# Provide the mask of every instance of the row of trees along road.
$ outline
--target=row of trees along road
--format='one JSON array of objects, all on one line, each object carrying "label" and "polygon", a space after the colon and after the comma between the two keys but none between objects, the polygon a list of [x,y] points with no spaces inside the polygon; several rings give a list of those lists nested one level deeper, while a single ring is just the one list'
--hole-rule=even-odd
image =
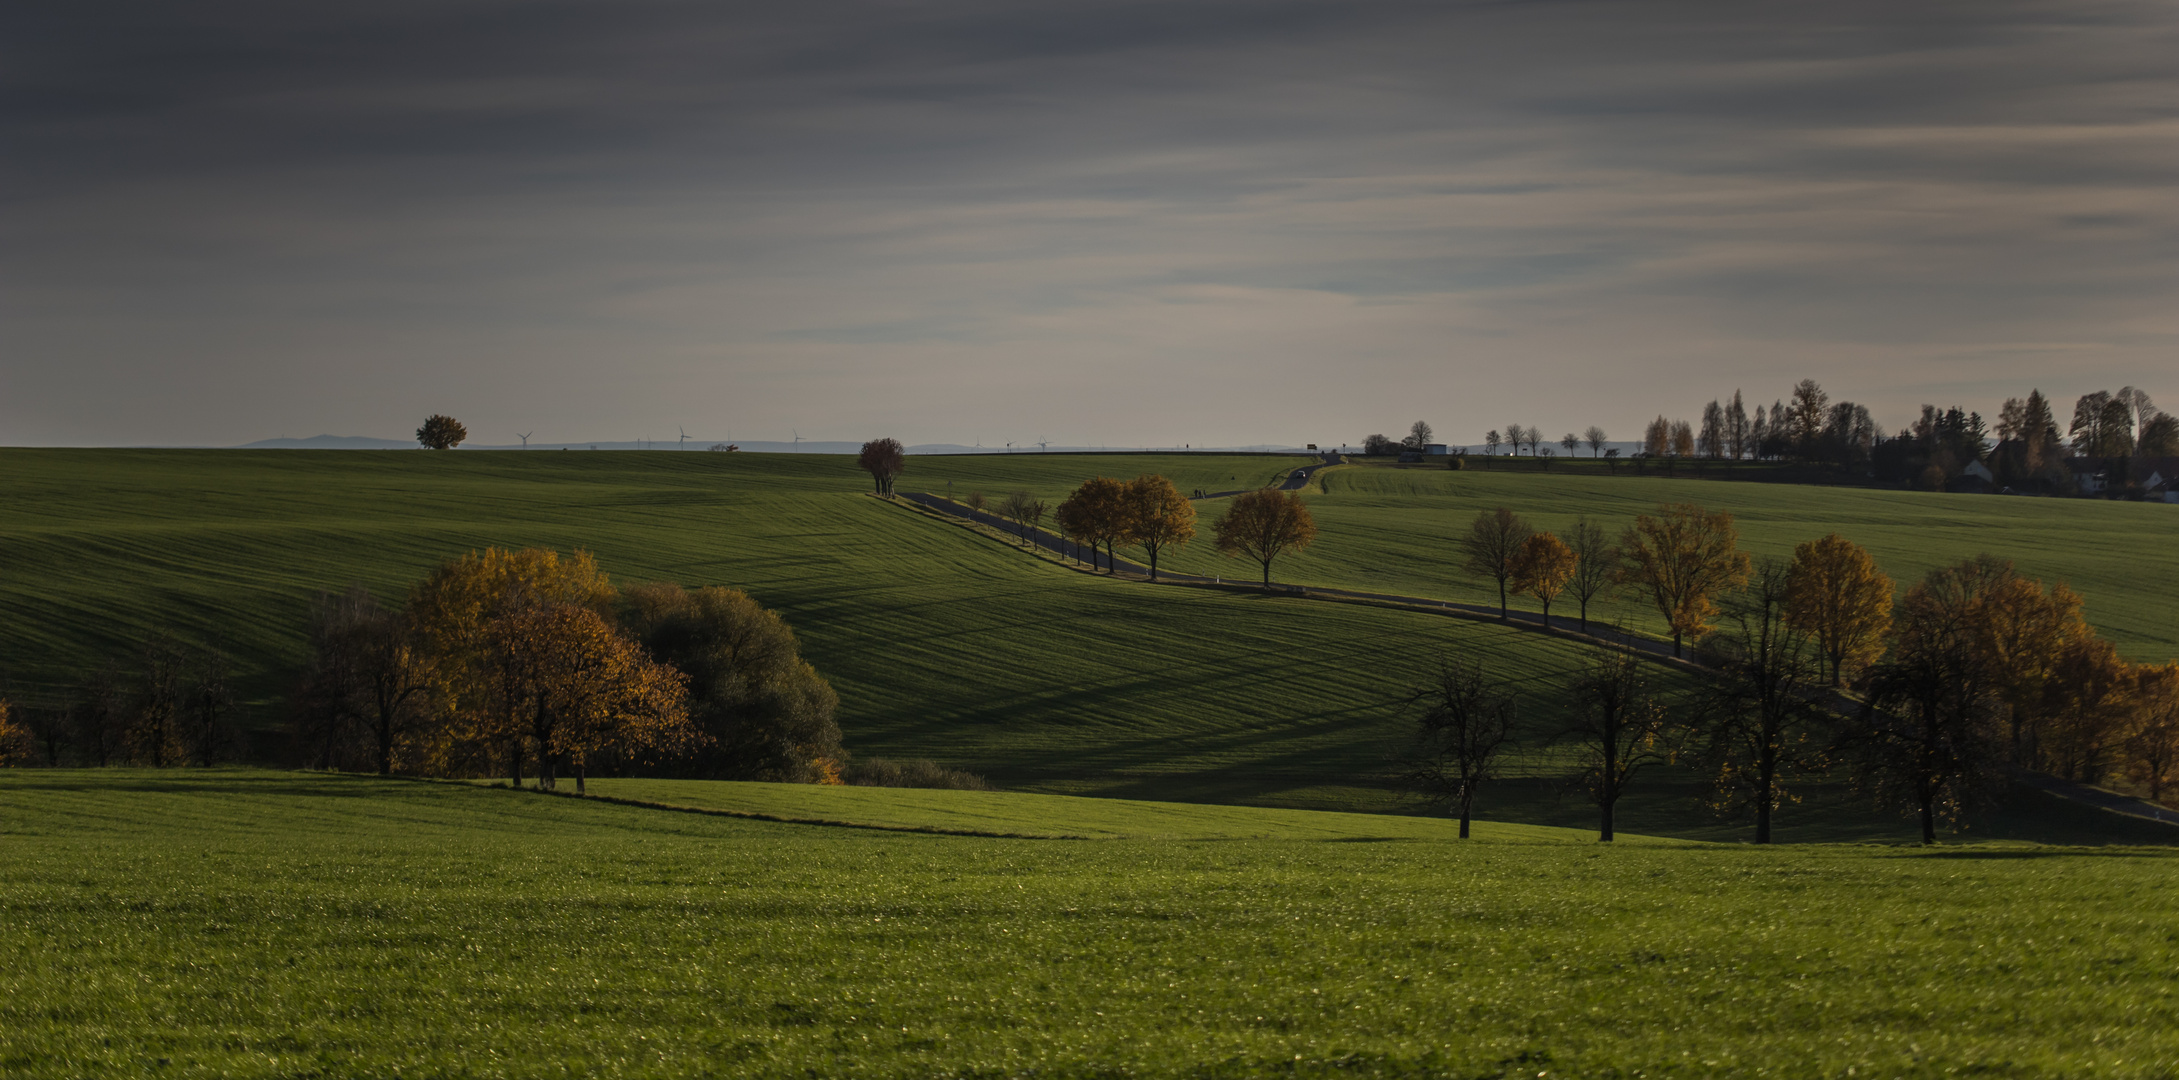
[{"label": "row of trees along road", "polygon": [[696,777],[804,781],[836,779],[842,754],[833,691],[799,655],[793,635],[782,621],[737,590],[658,585],[616,589],[587,554],[492,548],[447,562],[412,590],[401,608],[383,608],[361,586],[320,598],[310,627],[311,659],[295,695],[296,732],[318,767],[459,776],[503,774],[518,784],[531,767],[542,789],[554,789],[562,766],[573,770],[578,790],[596,767]]},{"label": "row of trees along road", "polygon": [[[1063,536],[1091,548],[1093,566],[1098,546],[1104,547],[1109,572],[1114,545],[1122,542],[1142,547],[1153,581],[1157,578],[1160,553],[1189,543],[1196,535],[1194,504],[1163,476],[1143,475],[1128,483],[1097,476],[1079,486],[1058,507],[1054,519]],[[1298,493],[1266,488],[1242,493],[1227,501],[1225,513],[1213,525],[1214,544],[1223,555],[1258,562],[1264,585],[1270,585],[1273,565],[1283,554],[1310,546],[1318,533],[1312,517]]]},{"label": "row of trees along road", "polygon": [[[1601,833],[1610,838],[1613,806],[1639,773],[1651,765],[1686,757],[1710,768],[1716,809],[1753,815],[1760,843],[1769,841],[1771,813],[1790,799],[1794,779],[1842,770],[1864,791],[1918,816],[1927,841],[1941,822],[1957,823],[1994,793],[2006,764],[2092,784],[2124,779],[2158,802],[2179,791],[2179,663],[2131,665],[2084,623],[2077,594],[2020,576],[2008,562],[1986,555],[1933,571],[1901,596],[1864,549],[1835,533],[1797,546],[1791,560],[1752,562],[1739,551],[1730,516],[1680,504],[1641,517],[1608,547],[1588,522],[1578,523],[1566,551],[1584,550],[1575,569],[1519,517],[1503,510],[1479,514],[1467,539],[1472,565],[1518,591],[1525,583],[1544,600],[1549,579],[1592,573],[1605,590],[1628,587],[1653,603],[1678,637],[1700,641],[1710,676],[1690,699],[1669,703],[1653,691],[1630,648],[1603,648],[1572,687],[1576,714],[1551,737],[1579,744],[1586,756],[1585,786],[1602,810]],[[1516,736],[1513,702],[1471,662],[1451,662],[1416,697],[1424,706],[1410,760],[1409,782],[1465,817],[1498,752]]]}]

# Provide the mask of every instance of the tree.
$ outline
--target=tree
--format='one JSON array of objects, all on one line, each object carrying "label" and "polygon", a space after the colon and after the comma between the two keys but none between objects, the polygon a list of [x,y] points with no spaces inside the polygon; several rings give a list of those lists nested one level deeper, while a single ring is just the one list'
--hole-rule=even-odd
[{"label": "tree", "polygon": [[1712,459],[1723,458],[1727,444],[1725,411],[1720,402],[1714,399],[1703,410],[1700,429],[1697,439],[1698,452],[1704,457]]},{"label": "tree", "polygon": [[1042,523],[1050,510],[1050,506],[1045,500],[1038,498],[1032,498],[1024,509],[1030,529],[1034,531],[1042,529]]},{"label": "tree", "polygon": [[1694,504],[1663,505],[1656,516],[1640,515],[1622,535],[1619,546],[1623,561],[1617,582],[1645,589],[1672,632],[1675,657],[1681,655],[1683,637],[1702,637],[1711,631],[1707,621],[1717,611],[1712,597],[1747,580],[1750,559],[1737,549],[1737,533],[1730,513],[1711,513]]},{"label": "tree", "polygon": [[1845,730],[1836,746],[1854,762],[1856,781],[1880,800],[1918,816],[1924,843],[1934,843],[1939,821],[1958,824],[1995,786],[2001,754],[1997,730],[2000,702],[1998,673],[1978,641],[1979,593],[1991,582],[1987,564],[1972,561],[1934,570],[1907,591],[1896,611],[1890,656],[1871,669],[1865,703],[1854,723]]},{"label": "tree", "polygon": [[1214,540],[1217,550],[1230,557],[1247,557],[1258,561],[1262,568],[1264,586],[1270,586],[1272,561],[1284,552],[1307,547],[1318,534],[1313,519],[1297,492],[1280,492],[1268,487],[1235,497],[1229,505],[1228,511],[1214,526]]},{"label": "tree", "polygon": [[1579,558],[1568,545],[1549,532],[1536,532],[1524,539],[1513,560],[1511,583],[1514,591],[1535,597],[1542,604],[1542,624],[1549,629],[1549,609],[1552,600],[1564,590],[1576,573]]},{"label": "tree", "polygon": [[214,648],[201,650],[188,657],[183,696],[180,711],[183,741],[200,767],[210,767],[225,748],[227,715],[234,702],[229,676],[229,665],[224,652]]},{"label": "tree", "polygon": [[0,767],[10,767],[33,763],[37,753],[37,741],[29,727],[18,716],[19,711],[6,698],[0,698]]},{"label": "tree", "polygon": [[1592,451],[1592,457],[1600,457],[1607,438],[1606,431],[1599,426],[1592,425],[1584,431],[1583,439]]},{"label": "tree", "polygon": [[1533,534],[1533,530],[1520,516],[1501,506],[1493,511],[1478,512],[1468,533],[1460,538],[1465,567],[1471,572],[1493,579],[1498,587],[1502,621],[1509,618],[1507,591],[1522,544]]},{"label": "tree", "polygon": [[1412,424],[1409,434],[1402,440],[1401,446],[1409,450],[1420,452],[1432,443],[1434,435],[1431,427],[1428,423],[1418,420]]},{"label": "tree", "polygon": [[2179,783],[2179,661],[2158,666],[2144,665],[2136,670],[2133,695],[2136,706],[2134,720],[2128,739],[2128,780],[2148,790],[2151,802],[2166,802],[2167,792]]},{"label": "tree", "polygon": [[785,620],[740,591],[718,587],[687,590],[675,585],[646,585],[625,591],[619,620],[651,654],[687,676],[688,714],[698,736],[667,764],[669,772],[698,778],[798,782],[822,782],[845,756],[836,716],[838,696],[816,670],[799,655],[798,641]]},{"label": "tree", "polygon": [[1881,654],[1885,635],[1890,627],[1895,588],[1894,582],[1881,572],[1866,550],[1835,533],[1797,546],[1787,573],[1787,597],[1784,617],[1791,629],[1815,635],[1821,655],[1828,663],[1832,687],[1843,686],[1843,672],[1870,663]]},{"label": "tree", "polygon": [[1793,389],[1789,416],[1793,452],[1804,458],[1813,454],[1825,422],[1828,394],[1813,379],[1802,379]]},{"label": "tree", "polygon": [[1582,437],[1571,432],[1567,432],[1559,441],[1559,445],[1564,449],[1568,456],[1572,456],[1582,444]]},{"label": "tree", "polygon": [[2044,689],[2043,718],[2046,726],[2041,750],[2043,759],[2063,778],[2090,784],[2100,784],[2119,757],[2134,704],[2131,698],[2135,677],[2131,666],[2118,656],[2111,642],[2091,634],[2072,638],[2058,655]]},{"label": "tree", "polygon": [[2136,448],[2138,454],[2145,457],[2170,457],[2179,456],[2179,419],[2167,413],[2157,412],[2142,424]]},{"label": "tree", "polygon": [[521,605],[496,617],[489,647],[489,662],[501,673],[510,713],[519,718],[539,757],[538,788],[556,790],[557,763],[564,755],[574,767],[580,792],[591,756],[627,746],[670,746],[693,735],[686,712],[683,675],[654,661],[595,610],[574,603],[554,602]]},{"label": "tree", "polygon": [[1192,502],[1182,495],[1172,483],[1161,475],[1145,474],[1127,484],[1123,495],[1124,517],[1127,539],[1143,548],[1147,557],[1151,580],[1157,580],[1160,553],[1170,547],[1183,546],[1194,537],[1196,512]]},{"label": "tree", "polygon": [[887,437],[866,442],[861,446],[857,461],[858,467],[872,476],[877,494],[889,497],[894,493],[894,480],[905,469],[905,452],[900,442],[893,438]]},{"label": "tree", "polygon": [[1585,633],[1587,628],[1587,608],[1594,601],[1607,595],[1620,566],[1619,555],[1602,528],[1583,517],[1568,532],[1569,545],[1575,557],[1574,571],[1569,585],[1579,606],[1580,629]]},{"label": "tree", "polygon": [[1652,458],[1664,457],[1670,449],[1671,423],[1660,414],[1644,428],[1643,453]]},{"label": "tree", "polygon": [[1107,570],[1111,565],[1111,544],[1126,537],[1125,484],[1109,478],[1095,477],[1079,486],[1058,508],[1057,519],[1062,531],[1091,546],[1094,566],[1097,544],[1104,543],[1107,553]]},{"label": "tree", "polygon": [[1387,436],[1380,434],[1373,434],[1366,437],[1363,441],[1363,454],[1370,456],[1382,456],[1396,454],[1399,449],[1399,444]]},{"label": "tree", "polygon": [[1671,422],[1670,437],[1671,444],[1670,455],[1674,458],[1691,458],[1695,456],[1695,438],[1693,430],[1685,420]]},{"label": "tree", "polygon": [[1026,547],[1029,543],[1027,533],[1029,517],[1037,502],[1027,491],[1017,491],[1008,495],[1000,504],[1000,514],[1016,524],[1018,536]]},{"label": "tree", "polygon": [[1486,433],[1485,444],[1491,457],[1495,457],[1497,448],[1501,445],[1501,435],[1498,430],[1492,429]]},{"label": "tree", "polygon": [[1729,404],[1725,409],[1723,419],[1723,430],[1726,452],[1733,461],[1741,460],[1749,450],[1751,430],[1750,418],[1740,390],[1736,389]]},{"label": "tree", "polygon": [[588,553],[579,550],[566,558],[551,550],[487,548],[444,563],[412,590],[407,607],[423,648],[429,650],[434,683],[430,696],[440,711],[436,742],[423,757],[429,771],[454,771],[461,760],[480,747],[504,751],[511,781],[519,787],[527,751],[531,749],[531,719],[526,710],[536,696],[540,672],[530,663],[536,652],[509,636],[528,625],[515,620],[531,609],[564,604],[602,611],[617,594]]},{"label": "tree", "polygon": [[1476,661],[1464,662],[1444,657],[1434,679],[1411,695],[1410,706],[1420,704],[1423,708],[1406,758],[1405,785],[1425,798],[1443,804],[1459,818],[1459,838],[1469,839],[1475,796],[1480,785],[1493,778],[1497,756],[1513,736],[1517,708],[1511,695],[1489,684]]},{"label": "tree", "polygon": [[980,513],[986,511],[987,497],[979,490],[971,490],[965,497],[965,504],[973,511]]},{"label": "tree", "polygon": [[367,759],[380,775],[391,775],[404,754],[417,751],[412,741],[424,737],[431,718],[428,695],[438,678],[404,613],[381,608],[364,585],[356,584],[340,595],[321,594],[314,608],[309,635],[313,654],[296,699],[304,712],[306,739],[318,746],[317,764],[328,768],[346,764],[350,754]]},{"label": "tree", "polygon": [[1727,596],[1726,613],[1734,628],[1716,650],[1717,678],[1709,684],[1705,723],[1709,762],[1714,769],[1715,807],[1723,812],[1754,813],[1757,844],[1771,843],[1773,812],[1792,797],[1784,782],[1785,775],[1819,765],[1822,759],[1810,734],[1823,713],[1816,703],[1823,671],[1808,634],[1794,627],[1787,616],[1793,587],[1790,568],[1768,558],[1755,567],[1745,588]]},{"label": "tree", "polygon": [[132,759],[160,768],[182,763],[186,752],[180,728],[185,660],[178,645],[162,634],[146,642],[139,655],[140,669],[127,739]]},{"label": "tree", "polygon": [[80,753],[94,766],[106,767],[125,754],[131,721],[123,674],[114,664],[108,663],[92,672],[76,691],[69,710],[72,733]]},{"label": "tree", "polygon": [[1527,428],[1519,424],[1510,424],[1505,427],[1505,437],[1511,448],[1510,455],[1517,457],[1523,444],[1528,440],[1529,436]]},{"label": "tree", "polygon": [[2050,703],[2049,684],[2057,672],[2058,661],[2076,641],[2092,635],[2081,614],[2082,598],[2061,583],[2046,590],[2041,583],[2018,576],[2010,562],[1984,554],[1957,566],[1954,577],[1968,584],[1973,643],[1985,668],[1994,677],[2011,760],[2026,768],[2047,768],[2043,744],[2045,712]]},{"label": "tree", "polygon": [[1579,781],[1600,810],[1599,840],[1609,842],[1615,837],[1614,809],[1638,773],[1649,766],[1671,761],[1675,755],[1667,712],[1652,690],[1640,656],[1622,644],[1595,649],[1573,686],[1574,720],[1567,734],[1583,755],[1584,768]]},{"label": "tree", "polygon": [[448,450],[457,446],[467,438],[466,428],[455,418],[439,414],[432,414],[415,433],[420,445],[433,450]]}]

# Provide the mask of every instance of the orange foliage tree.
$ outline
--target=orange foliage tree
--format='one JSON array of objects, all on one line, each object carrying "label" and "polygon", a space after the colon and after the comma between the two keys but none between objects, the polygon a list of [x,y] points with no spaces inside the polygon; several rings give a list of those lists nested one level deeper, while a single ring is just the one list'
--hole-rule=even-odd
[{"label": "orange foliage tree", "polygon": [[1264,586],[1271,584],[1271,567],[1274,559],[1284,552],[1307,547],[1318,534],[1313,519],[1298,493],[1281,491],[1268,487],[1234,497],[1227,512],[1214,526],[1215,547],[1230,557],[1249,557],[1261,563]]},{"label": "orange foliage tree", "polygon": [[1575,575],[1579,560],[1574,550],[1550,532],[1540,532],[1526,538],[1517,551],[1512,568],[1511,583],[1514,591],[1535,597],[1541,602],[1543,625],[1548,628],[1551,601],[1563,591]]},{"label": "orange foliage tree", "polygon": [[1619,573],[1620,582],[1646,590],[1671,630],[1675,657],[1681,654],[1683,637],[1700,637],[1711,632],[1709,621],[1717,612],[1714,596],[1746,581],[1751,567],[1748,556],[1737,549],[1737,531],[1729,512],[1711,513],[1694,504],[1663,505],[1656,516],[1640,515],[1621,537],[1619,547],[1624,563]]},{"label": "orange foliage tree", "polygon": [[2174,787],[2179,787],[2179,661],[2157,666],[2144,665],[2136,668],[2133,699],[2136,704],[2132,726],[2128,733],[2128,779],[2147,790],[2151,801],[2164,802]]},{"label": "orange foliage tree", "polygon": [[1194,538],[1196,512],[1192,503],[1164,476],[1153,474],[1145,474],[1126,484],[1122,500],[1126,539],[1143,548],[1147,558],[1151,580],[1157,580],[1160,553],[1167,549],[1184,545]]},{"label": "orange foliage tree", "polygon": [[1534,532],[1524,519],[1507,508],[1500,507],[1492,511],[1479,512],[1471,523],[1470,531],[1459,538],[1466,568],[1472,572],[1493,579],[1498,585],[1502,620],[1508,617],[1507,592],[1522,545]]},{"label": "orange foliage tree", "polygon": [[1787,626],[1813,635],[1830,671],[1831,686],[1842,686],[1844,671],[1857,669],[1881,656],[1884,637],[1890,627],[1895,588],[1892,580],[1880,571],[1866,550],[1835,533],[1797,546],[1787,571],[1785,615]]},{"label": "orange foliage tree", "polygon": [[1104,545],[1107,557],[1107,570],[1111,567],[1112,545],[1127,536],[1125,505],[1126,485],[1119,481],[1099,476],[1084,482],[1059,505],[1055,514],[1056,524],[1062,533],[1091,547],[1093,567],[1098,546]]}]

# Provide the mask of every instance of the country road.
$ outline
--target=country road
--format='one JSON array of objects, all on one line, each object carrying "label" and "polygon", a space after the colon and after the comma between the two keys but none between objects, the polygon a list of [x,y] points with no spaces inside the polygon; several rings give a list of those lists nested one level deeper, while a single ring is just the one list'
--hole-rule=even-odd
[{"label": "country road", "polygon": [[[1160,570],[1157,580],[1160,584],[1280,593],[1302,598],[1381,605],[1475,621],[1501,622],[1500,610],[1496,606],[1335,588],[1272,583],[1269,587],[1244,578],[1229,582],[1217,577]],[[1016,539],[1117,576],[1149,580],[1149,568],[1132,560],[1108,557],[1049,530],[1022,526],[1002,517],[925,492],[898,493],[896,498],[938,513],[991,527]],[[1554,613],[1548,626],[1539,612],[1509,611],[1502,620],[1510,626],[1578,641],[1620,645],[1644,654],[1660,664],[1699,672],[1707,669],[1690,656],[1675,656],[1670,643],[1630,634],[1613,627],[1592,624],[1586,631],[1577,629],[1567,611]],[[2042,774],[2019,771],[2013,775],[2022,784],[2065,800],[2179,829],[2179,813],[2142,800]],[[1321,469],[1333,463],[1336,455],[1327,454],[1324,462],[1293,471],[1280,490],[1300,490]],[[1834,707],[1857,705],[1849,699],[1835,695]],[[1242,494],[1236,491],[1209,494],[1206,499]]]}]

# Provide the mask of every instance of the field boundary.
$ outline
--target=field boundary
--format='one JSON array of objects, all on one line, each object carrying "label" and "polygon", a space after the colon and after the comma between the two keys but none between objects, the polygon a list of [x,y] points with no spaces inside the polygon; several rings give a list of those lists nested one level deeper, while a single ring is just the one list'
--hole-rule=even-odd
[{"label": "field boundary", "polygon": [[508,789],[491,785],[487,789],[516,790],[526,794],[578,800],[704,816],[728,817],[807,826],[999,839],[1078,841],[1093,841],[1103,838],[1078,834],[1042,833],[1021,833],[934,826],[894,825],[833,819],[799,817],[760,811],[700,807],[623,797],[559,791],[542,791],[530,788]]}]

